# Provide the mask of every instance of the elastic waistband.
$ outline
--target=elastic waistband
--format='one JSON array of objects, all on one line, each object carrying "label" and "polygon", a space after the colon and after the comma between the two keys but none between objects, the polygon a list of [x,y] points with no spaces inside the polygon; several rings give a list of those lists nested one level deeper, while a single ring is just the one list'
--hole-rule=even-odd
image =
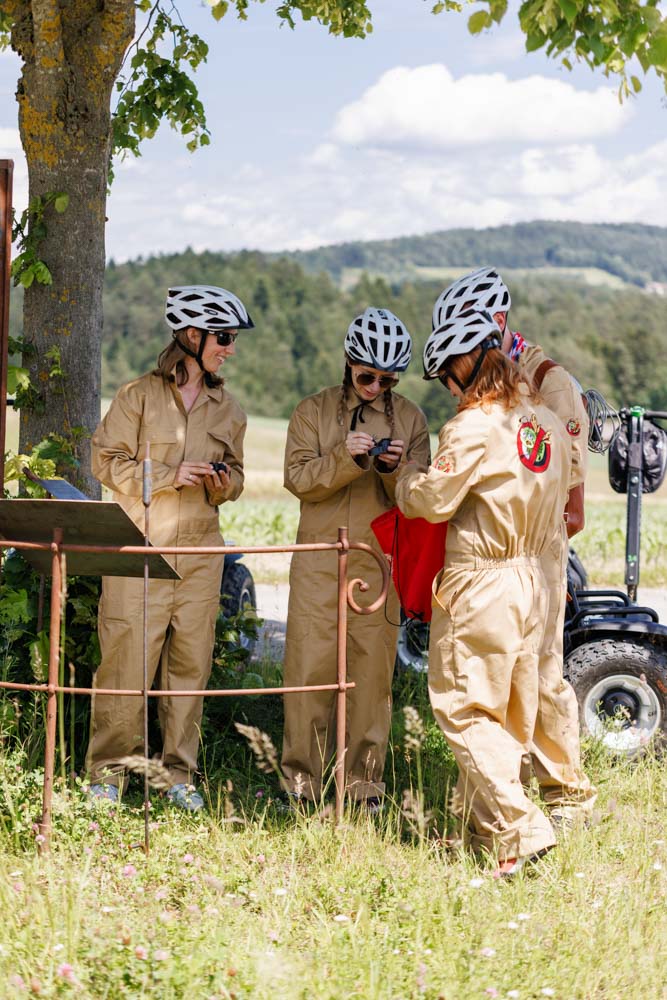
[{"label": "elastic waistband", "polygon": [[502,569],[516,567],[541,567],[540,557],[535,555],[526,555],[503,559],[490,559],[447,553],[448,557],[445,564],[445,570],[461,567],[478,570],[489,569]]}]

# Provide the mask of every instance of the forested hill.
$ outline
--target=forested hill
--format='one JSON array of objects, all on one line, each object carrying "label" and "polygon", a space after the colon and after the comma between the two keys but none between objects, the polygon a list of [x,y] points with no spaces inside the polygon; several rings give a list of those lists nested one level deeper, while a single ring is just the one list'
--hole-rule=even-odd
[{"label": "forested hill", "polygon": [[384,276],[392,281],[436,277],[441,270],[472,268],[486,262],[506,269],[596,269],[630,283],[643,286],[652,281],[667,282],[667,228],[635,224],[591,224],[538,221],[528,223],[484,229],[456,229],[381,241],[353,242],[296,252],[290,255],[310,272],[327,271],[338,283],[353,279],[361,271]]},{"label": "forested hill", "polygon": [[[188,252],[108,267],[105,287],[103,353],[103,384],[105,396],[113,393],[120,384],[151,368],[170,335],[164,320],[164,297],[169,284],[208,283],[227,287],[241,296],[254,318],[256,329],[240,335],[235,359],[224,369],[231,389],[249,413],[286,418],[302,397],[341,380],[344,336],[351,319],[370,304],[388,307],[404,320],[415,340],[415,359],[399,388],[424,407],[434,430],[451,411],[451,401],[440,385],[422,381],[421,350],[430,331],[432,303],[444,285],[442,281],[407,281],[400,283],[364,276],[352,287],[340,288],[327,273],[309,274],[293,259],[248,252],[230,255]],[[667,299],[627,285],[618,290],[525,272],[508,272],[513,300],[510,323],[530,340],[543,344],[550,356],[567,364],[585,386],[596,386],[617,404],[638,403],[667,410]]]}]

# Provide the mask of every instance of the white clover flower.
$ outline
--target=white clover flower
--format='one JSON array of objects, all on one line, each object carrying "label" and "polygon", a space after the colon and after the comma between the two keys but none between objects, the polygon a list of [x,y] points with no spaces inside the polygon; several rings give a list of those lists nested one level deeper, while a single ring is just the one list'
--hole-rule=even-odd
[{"label": "white clover flower", "polygon": [[469,881],[469,886],[475,889],[481,887],[483,884],[483,879],[480,877],[475,877]]}]

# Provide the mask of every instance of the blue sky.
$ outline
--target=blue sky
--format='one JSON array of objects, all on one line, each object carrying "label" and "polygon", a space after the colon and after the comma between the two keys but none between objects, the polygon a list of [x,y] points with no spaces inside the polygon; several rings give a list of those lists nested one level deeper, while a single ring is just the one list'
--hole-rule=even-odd
[{"label": "blue sky", "polygon": [[[374,0],[374,34],[365,40],[332,39],[320,25],[300,23],[293,32],[279,24],[272,4],[251,4],[249,20],[243,24],[231,16],[216,24],[205,5],[184,6],[181,12],[210,45],[209,63],[196,74],[212,134],[211,146],[192,155],[167,127],[144,147],[142,158],[119,163],[108,210],[107,252],[116,259],[182,249],[295,249],[352,239],[384,238],[458,226],[480,227],[541,218],[615,222],[635,221],[666,225],[667,115],[661,86],[650,77],[638,99],[618,105],[615,81],[581,67],[569,73],[539,53],[525,54],[515,12],[511,9],[503,25],[473,39],[466,31],[466,14],[431,15],[429,0]],[[17,137],[14,94],[19,62],[9,52],[0,56],[0,154],[17,159],[15,202],[20,208],[26,199],[26,177]]]}]

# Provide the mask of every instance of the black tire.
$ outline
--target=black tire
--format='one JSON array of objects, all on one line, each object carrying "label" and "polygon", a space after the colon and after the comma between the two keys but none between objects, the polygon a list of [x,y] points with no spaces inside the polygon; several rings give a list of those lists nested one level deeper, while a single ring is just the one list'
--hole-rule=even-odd
[{"label": "black tire", "polygon": [[667,656],[656,649],[636,641],[603,639],[577,647],[565,661],[565,674],[572,685],[577,697],[582,731],[601,739],[608,748],[627,757],[640,756],[651,741],[657,750],[667,744]]},{"label": "black tire", "polygon": [[[220,614],[223,619],[229,619],[241,614],[256,611],[256,597],[254,581],[251,573],[243,563],[235,562],[224,569],[221,587],[221,599]],[[248,656],[252,656],[257,640],[257,635],[240,630],[239,635],[238,647],[247,652]]]},{"label": "black tire", "polygon": [[407,619],[402,622],[399,632],[395,665],[397,672],[411,670],[420,673],[428,672],[428,650],[430,626],[426,623],[422,623],[412,619]]}]

